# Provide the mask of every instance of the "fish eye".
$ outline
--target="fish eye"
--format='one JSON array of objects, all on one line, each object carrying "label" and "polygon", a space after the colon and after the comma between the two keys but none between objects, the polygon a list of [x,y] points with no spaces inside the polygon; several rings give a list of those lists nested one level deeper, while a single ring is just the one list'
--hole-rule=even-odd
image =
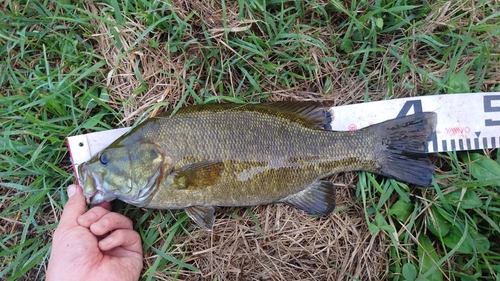
[{"label": "fish eye", "polygon": [[109,163],[109,159],[107,158],[106,154],[102,153],[104,154],[101,154],[100,159],[101,164],[106,165]]}]

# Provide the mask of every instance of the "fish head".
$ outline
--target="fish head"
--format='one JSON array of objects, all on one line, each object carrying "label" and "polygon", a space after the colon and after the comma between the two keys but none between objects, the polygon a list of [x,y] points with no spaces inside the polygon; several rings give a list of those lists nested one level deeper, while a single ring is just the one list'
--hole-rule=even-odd
[{"label": "fish head", "polygon": [[78,167],[79,177],[80,183],[83,187],[83,192],[87,199],[87,204],[98,204],[104,202],[109,202],[116,199],[138,206],[145,205],[149,196],[150,196],[161,181],[164,174],[165,168],[170,166],[170,158],[163,155],[161,151],[157,145],[153,143],[147,143],[139,142],[131,145],[111,145]]}]

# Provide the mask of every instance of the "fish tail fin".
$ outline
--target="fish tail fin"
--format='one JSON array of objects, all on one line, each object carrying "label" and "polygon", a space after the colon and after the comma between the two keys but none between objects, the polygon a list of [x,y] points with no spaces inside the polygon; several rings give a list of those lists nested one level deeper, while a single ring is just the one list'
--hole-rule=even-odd
[{"label": "fish tail fin", "polygon": [[379,159],[380,163],[379,169],[376,173],[403,181],[421,186],[430,186],[432,183],[432,176],[434,173],[434,167],[427,155],[427,146],[429,138],[435,131],[437,120],[437,114],[433,112],[423,112],[386,121],[368,128],[375,130],[373,133],[381,137],[382,152]]}]

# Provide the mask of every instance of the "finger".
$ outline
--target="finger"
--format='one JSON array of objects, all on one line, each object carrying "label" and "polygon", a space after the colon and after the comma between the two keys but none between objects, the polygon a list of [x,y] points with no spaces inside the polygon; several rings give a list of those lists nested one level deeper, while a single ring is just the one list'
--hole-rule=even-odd
[{"label": "finger", "polygon": [[100,236],[117,229],[132,229],[133,227],[132,221],[126,217],[120,214],[112,212],[109,212],[97,221],[90,226],[90,231],[95,235]]},{"label": "finger", "polygon": [[79,225],[89,228],[92,224],[98,221],[107,214],[111,212],[110,211],[102,207],[98,206],[92,208],[85,213],[80,216],[79,216],[77,220]]},{"label": "finger", "polygon": [[109,202],[104,202],[97,204],[92,207],[101,207],[107,210],[111,211],[111,203]]},{"label": "finger", "polygon": [[103,251],[108,251],[115,248],[120,247],[128,251],[131,251],[140,254],[142,258],[142,247],[141,240],[139,235],[136,231],[129,229],[119,229],[114,231],[109,235],[105,238],[99,242],[99,248]]},{"label": "finger", "polygon": [[67,190],[69,198],[65,206],[59,223],[58,230],[63,231],[78,225],[77,218],[81,215],[86,212],[86,203],[84,194],[81,187],[77,185],[70,185]]}]

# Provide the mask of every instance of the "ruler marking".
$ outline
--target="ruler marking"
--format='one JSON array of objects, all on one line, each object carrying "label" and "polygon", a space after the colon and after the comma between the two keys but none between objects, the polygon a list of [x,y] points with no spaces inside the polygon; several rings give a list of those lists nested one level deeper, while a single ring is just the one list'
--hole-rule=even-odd
[{"label": "ruler marking", "polygon": [[456,144],[454,139],[451,139],[451,149],[452,151],[456,151]]},{"label": "ruler marking", "polygon": [[479,138],[474,138],[474,147],[475,149],[479,149],[480,147],[479,142]]},{"label": "ruler marking", "polygon": [[486,137],[483,137],[483,148],[488,148],[488,141]]},{"label": "ruler marking", "polygon": [[[432,151],[434,152],[438,151],[438,147],[437,136],[436,132],[434,132],[428,137],[428,141],[432,142],[432,149],[433,147]],[[430,148],[430,145],[429,146]]]},{"label": "ruler marking", "polygon": [[472,147],[471,139],[469,138],[467,138],[466,141],[467,150],[470,150]]},{"label": "ruler marking", "polygon": [[458,142],[459,140],[459,150],[464,150],[464,144],[463,139],[459,139]]},{"label": "ruler marking", "polygon": [[492,148],[496,147],[496,141],[495,137],[491,137]]},{"label": "ruler marking", "polygon": [[442,146],[444,151],[445,151],[449,150],[447,148],[447,141],[446,140],[442,140]]}]

